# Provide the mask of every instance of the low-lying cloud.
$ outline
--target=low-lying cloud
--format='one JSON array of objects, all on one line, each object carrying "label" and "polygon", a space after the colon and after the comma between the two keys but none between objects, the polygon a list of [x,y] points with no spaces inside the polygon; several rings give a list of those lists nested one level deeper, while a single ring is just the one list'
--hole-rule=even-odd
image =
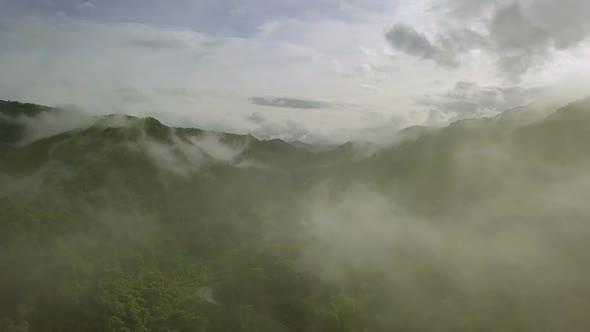
[{"label": "low-lying cloud", "polygon": [[236,166],[245,167],[246,163],[239,159],[242,153],[247,147],[247,141],[240,145],[230,145],[224,142],[222,134],[212,133],[208,133],[198,136],[187,136],[182,138],[177,135],[174,129],[170,132],[169,140],[164,142],[156,140],[144,134],[137,142],[130,143],[129,147],[134,150],[144,152],[159,166],[178,175],[186,176],[199,173],[203,167],[209,166],[217,163]]},{"label": "low-lying cloud", "polygon": [[252,97],[251,100],[252,103],[257,105],[275,107],[283,108],[306,109],[327,109],[335,107],[333,104],[325,102],[313,100],[295,98],[273,97]]},{"label": "low-lying cloud", "polygon": [[[523,126],[512,123],[516,127],[498,126],[487,120],[448,129],[442,143],[432,146],[445,151],[429,150],[427,143],[406,146],[396,154],[388,169],[372,185],[360,180],[344,183],[327,180],[312,188],[301,201],[301,210],[305,218],[303,243],[299,263],[300,268],[339,288],[359,301],[371,296],[359,280],[377,280],[379,294],[372,294],[380,301],[368,322],[379,324],[382,317],[397,317],[389,323],[412,331],[428,331],[435,327],[444,330],[503,328],[507,330],[546,331],[559,330],[584,331],[589,321],[584,309],[588,304],[588,298],[578,293],[589,286],[585,277],[590,269],[585,265],[590,211],[581,198],[590,194],[590,176],[587,157],[579,163],[569,160],[568,166],[530,158],[532,151],[514,138]],[[411,155],[422,152],[419,162],[412,164]],[[544,154],[551,154],[551,147],[543,147]],[[413,164],[421,170],[405,170]],[[499,135],[498,129],[507,130],[507,134]],[[444,207],[433,212],[432,205]],[[510,312],[504,311],[506,305],[510,306]],[[546,135],[558,134],[545,130]]]}]

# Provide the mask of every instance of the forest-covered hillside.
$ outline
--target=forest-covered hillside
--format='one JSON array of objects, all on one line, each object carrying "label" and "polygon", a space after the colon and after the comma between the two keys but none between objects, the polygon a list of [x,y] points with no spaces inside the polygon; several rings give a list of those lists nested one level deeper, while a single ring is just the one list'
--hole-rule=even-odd
[{"label": "forest-covered hillside", "polygon": [[[350,143],[329,151],[308,148],[278,140],[262,140],[249,136],[167,126],[156,119],[120,115],[88,116],[72,111],[14,102],[0,102],[0,331],[336,331],[586,331],[590,323],[590,266],[590,209],[585,199],[590,195],[590,99],[566,105],[547,116],[536,113],[533,106],[503,113],[495,117],[460,121],[443,128],[410,128],[396,144],[374,146]],[[202,293],[210,289],[216,305]]]}]

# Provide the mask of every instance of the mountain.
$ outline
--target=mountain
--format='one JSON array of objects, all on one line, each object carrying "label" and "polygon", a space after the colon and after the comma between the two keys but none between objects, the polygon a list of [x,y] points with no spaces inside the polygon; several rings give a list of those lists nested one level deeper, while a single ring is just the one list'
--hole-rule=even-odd
[{"label": "mountain", "polygon": [[301,143],[258,139],[252,136],[167,126],[154,118],[141,118],[123,115],[87,116],[68,110],[11,102],[0,103],[0,331],[329,331],[585,331],[590,323],[586,310],[590,302],[584,291],[590,289],[588,259],[590,232],[590,212],[584,199],[590,195],[590,156],[586,153],[590,132],[590,99],[577,101],[548,114],[536,112],[534,104],[489,118],[458,121],[444,128],[412,127],[402,130],[391,144],[351,142],[323,152]]},{"label": "mountain", "polygon": [[296,147],[304,149],[311,152],[316,153],[327,152],[335,149],[340,145],[336,144],[310,144],[303,142],[297,140],[297,141],[290,142],[290,144]]},{"label": "mountain", "polygon": [[25,104],[17,102],[5,101],[0,101],[0,143],[13,143],[22,139],[24,134],[24,126],[17,121],[17,117],[33,117],[41,113],[49,110],[50,108],[32,104]]}]

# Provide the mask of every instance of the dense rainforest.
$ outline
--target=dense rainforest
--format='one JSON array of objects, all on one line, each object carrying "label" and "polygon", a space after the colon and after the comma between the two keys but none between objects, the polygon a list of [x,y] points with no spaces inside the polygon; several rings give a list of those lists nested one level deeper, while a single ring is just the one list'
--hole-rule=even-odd
[{"label": "dense rainforest", "polygon": [[0,331],[299,331],[303,332],[436,331],[586,331],[590,323],[590,209],[585,201],[590,193],[590,100],[582,100],[545,114],[531,106],[510,110],[495,117],[459,121],[442,128],[411,127],[400,132],[392,144],[348,143],[329,151],[314,152],[300,144],[197,129],[169,127],[155,119],[122,115],[90,116],[69,110],[15,102],[0,102]]}]

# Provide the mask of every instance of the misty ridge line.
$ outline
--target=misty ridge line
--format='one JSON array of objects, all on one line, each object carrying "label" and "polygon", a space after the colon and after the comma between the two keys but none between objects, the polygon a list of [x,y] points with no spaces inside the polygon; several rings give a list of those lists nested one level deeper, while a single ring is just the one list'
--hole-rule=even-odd
[{"label": "misty ridge line", "polygon": [[[142,118],[118,113],[106,115],[91,115],[75,107],[55,108],[30,104],[21,104],[37,109],[33,112],[23,114],[11,115],[7,113],[1,113],[0,117],[24,127],[24,137],[20,140],[22,144],[49,137],[69,131],[76,130],[85,130],[92,127],[111,128],[130,128],[141,123]],[[406,140],[411,140],[416,138],[426,131],[427,126],[414,125],[405,128],[397,129],[380,137],[347,142],[338,144],[312,144],[298,141],[288,142],[294,146],[315,152],[326,152],[339,148],[343,148],[347,145],[352,145],[359,151],[371,148],[371,153],[363,152],[358,155],[359,160],[364,158],[377,150],[398,144]],[[192,128],[179,128],[169,127],[176,130],[191,131],[196,135],[206,132],[213,135],[226,136],[231,135],[240,136],[245,140],[261,140],[249,134],[243,135]],[[251,100],[255,103],[260,99],[272,103],[267,106],[273,106],[276,101],[278,107],[291,107],[289,102],[283,103],[282,100],[297,102],[301,99],[256,97]],[[328,108],[314,104],[300,108]],[[492,117],[498,115],[494,113],[485,117]],[[518,106],[507,110],[517,109],[524,106]],[[263,140],[281,140],[271,138]],[[144,119],[154,119],[148,116]],[[307,101],[301,100],[302,104]],[[12,102],[1,102],[7,104]],[[453,121],[460,121],[464,119],[460,119]],[[298,108],[300,106],[292,106]]]},{"label": "misty ridge line", "polygon": [[[244,157],[244,152],[249,149],[252,143],[267,145],[267,149],[281,151],[280,146],[289,146],[324,156],[319,159],[330,160],[335,155],[344,160],[360,161],[401,144],[414,141],[422,136],[441,129],[418,126],[412,126],[370,141],[352,141],[339,146],[331,145],[321,146],[296,142],[288,143],[278,139],[265,140],[261,141],[251,135],[240,135],[186,128],[177,128],[165,126],[151,116],[144,119],[126,115],[116,114],[101,116],[90,116],[77,109],[52,108],[30,104],[21,104],[33,108],[34,112],[16,115],[8,114],[10,121],[16,123],[21,131],[20,144],[27,144],[40,139],[71,131],[83,131],[95,128],[108,129],[133,129],[139,132],[136,142],[127,146],[137,151],[143,151],[164,168],[176,173],[186,175],[192,172],[198,172],[202,164],[213,161],[241,167],[254,167],[272,169],[271,165]],[[539,111],[550,107],[538,107],[534,104],[513,108],[490,118],[506,116],[517,112],[521,125],[542,119],[549,111]],[[146,135],[146,128],[151,125],[158,131],[160,136],[155,141],[152,135]],[[466,120],[458,120],[454,123],[460,123]],[[1,116],[8,116],[5,111]]]},{"label": "misty ridge line", "polygon": [[164,126],[158,121],[151,117],[140,118],[119,114],[114,114],[102,116],[91,116],[75,110],[54,109],[46,107],[39,107],[38,111],[31,114],[8,116],[0,113],[1,119],[19,127],[12,131],[20,131],[17,144],[26,145],[61,134],[77,133],[83,136],[94,131],[103,131],[130,130],[128,139],[133,139],[125,144],[129,149],[145,153],[164,168],[176,173],[184,175],[194,171],[198,172],[199,168],[203,163],[216,162],[233,165],[237,167],[265,167],[264,165],[239,157],[252,141],[258,140],[250,135],[238,135],[187,128],[177,128]]},{"label": "misty ridge line", "polygon": [[[162,161],[168,168],[180,173],[187,173],[179,166],[184,163],[198,165],[206,159],[214,160],[228,164],[238,164],[245,166],[256,163],[239,158],[251,143],[273,145],[280,150],[280,146],[289,146],[293,148],[329,156],[331,154],[346,154],[353,160],[359,161],[375,155],[379,152],[395,147],[407,141],[414,141],[425,135],[432,135],[448,127],[432,128],[420,126],[411,126],[383,139],[371,141],[352,141],[339,146],[321,147],[299,142],[288,143],[277,139],[261,141],[251,135],[240,135],[207,131],[197,129],[168,127],[151,117],[143,119],[126,115],[116,114],[101,116],[90,116],[78,111],[51,108],[29,104],[21,104],[35,109],[33,113],[11,115],[4,112],[0,115],[8,123],[3,135],[14,135],[9,140],[17,140],[21,144],[28,144],[37,140],[72,131],[123,129],[133,129],[137,142],[128,146],[145,151],[156,161]],[[537,109],[544,109],[534,104],[512,108],[488,119],[500,121],[507,119],[506,124],[522,126],[541,120],[550,113],[546,111],[538,112]],[[473,120],[463,119],[450,124],[449,128],[464,123],[468,126]]]}]

